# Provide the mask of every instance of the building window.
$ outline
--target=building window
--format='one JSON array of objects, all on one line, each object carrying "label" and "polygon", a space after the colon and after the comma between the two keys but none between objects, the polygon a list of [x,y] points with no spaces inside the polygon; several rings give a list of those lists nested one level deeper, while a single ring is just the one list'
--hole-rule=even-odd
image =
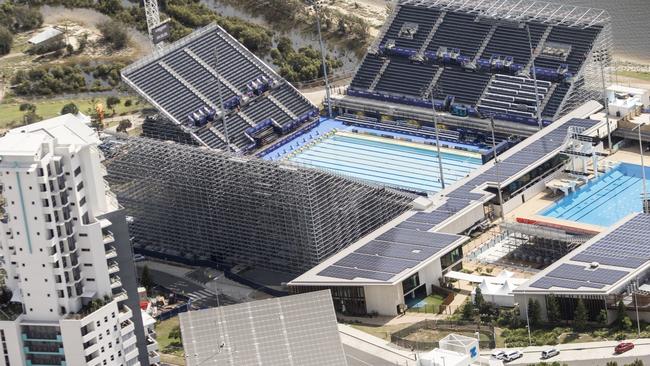
[{"label": "building window", "polygon": [[76,189],[77,187],[77,191],[81,191],[84,187],[84,184],[82,180],[77,186]]},{"label": "building window", "polygon": [[420,273],[415,273],[415,274],[406,279],[402,282],[403,292],[405,294],[406,294],[420,285],[419,274]]},{"label": "building window", "polygon": [[82,197],[79,202],[80,207],[81,206],[85,205],[86,201],[86,198],[84,197]]}]

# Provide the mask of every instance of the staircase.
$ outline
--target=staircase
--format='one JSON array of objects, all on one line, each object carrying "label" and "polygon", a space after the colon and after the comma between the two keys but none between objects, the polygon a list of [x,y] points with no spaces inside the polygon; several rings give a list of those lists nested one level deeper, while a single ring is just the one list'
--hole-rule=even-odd
[{"label": "staircase", "polygon": [[373,43],[368,49],[368,53],[377,54],[379,50],[379,46],[390,26],[397,15],[399,11],[399,6],[397,6],[389,16],[388,16],[379,32],[377,38]]},{"label": "staircase", "polygon": [[444,20],[445,14],[446,16],[446,11],[442,11],[439,16],[432,28],[427,37],[420,48],[418,52],[418,54],[424,54],[433,38],[434,37],[437,30]]},{"label": "staircase", "polygon": [[444,71],[444,67],[439,67],[435,74],[434,75],[426,90],[423,94],[422,96],[423,98],[430,99],[432,91],[438,80]]},{"label": "staircase", "polygon": [[212,126],[208,129],[212,132],[218,137],[225,143],[226,143],[226,139],[224,135],[214,127],[213,128]]},{"label": "staircase", "polygon": [[218,73],[208,64],[197,55],[189,49],[185,47],[184,51],[204,68],[214,77],[217,79],[235,94],[239,96],[244,95],[226,79],[224,78]]},{"label": "staircase", "polygon": [[252,127],[253,127],[256,125],[254,121],[242,111],[240,111],[236,114],[238,115],[246,122]]},{"label": "staircase", "polygon": [[545,30],[543,34],[538,42],[536,47],[531,58],[523,70],[526,71],[530,70],[534,61],[541,53],[543,49],[543,46],[551,32],[553,28],[552,26],[548,26]]},{"label": "staircase", "polygon": [[390,59],[386,58],[380,69],[375,77],[373,81],[368,89],[370,91],[374,91],[375,87],[376,87],[385,71],[390,63]]},{"label": "staircase", "polygon": [[478,106],[484,98],[489,88],[492,83],[496,78],[495,74],[493,74],[490,78],[487,84],[478,100]]},{"label": "staircase", "polygon": [[268,94],[267,98],[285,113],[290,116],[291,119],[294,120],[298,118],[296,115],[283,104],[279,101],[272,95]]},{"label": "staircase", "polygon": [[552,97],[554,93],[557,86],[557,83],[552,83],[547,92],[542,102],[539,107],[540,115],[544,110],[546,106]]},{"label": "staircase", "polygon": [[473,60],[474,63],[476,63],[482,55],[483,52],[489,43],[497,28],[497,24],[493,24],[489,31],[483,40],[483,41],[480,47],[477,51],[475,56]]},{"label": "staircase", "polygon": [[168,65],[164,62],[160,60],[159,65],[169,73],[180,82],[189,90],[205,103],[207,105],[215,111],[220,110],[212,102],[199,91],[195,88],[187,81],[177,73]]}]

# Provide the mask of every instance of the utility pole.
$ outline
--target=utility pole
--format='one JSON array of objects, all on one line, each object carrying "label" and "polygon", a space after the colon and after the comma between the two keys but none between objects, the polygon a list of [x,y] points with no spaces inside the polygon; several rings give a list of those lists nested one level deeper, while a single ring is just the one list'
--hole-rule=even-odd
[{"label": "utility pole", "polygon": [[432,92],[431,98],[433,114],[433,117],[435,132],[436,143],[438,159],[439,171],[440,175],[441,189],[444,190],[445,188],[444,176],[442,159],[440,145],[437,112],[435,108],[434,94]]},{"label": "utility pole", "polygon": [[530,51],[531,62],[532,72],[534,83],[535,98],[536,106],[536,114],[538,125],[540,131],[543,127],[543,123],[541,117],[540,103],[538,96],[538,87],[535,66],[534,57],[534,53],[532,45],[532,42],[529,25],[526,22],[525,28],[526,28],[529,45]]},{"label": "utility pole", "polygon": [[322,61],[323,72],[326,90],[326,97],[328,108],[328,119],[333,117],[332,111],[331,100],[331,94],[328,76],[326,59],[323,41],[321,33],[320,15],[319,11],[320,5],[317,1],[313,1],[312,4],[314,9],[316,20],[319,43]]},{"label": "utility pole", "polygon": [[214,53],[215,60],[215,64],[214,69],[217,75],[217,88],[219,99],[220,105],[220,109],[222,124],[223,127],[226,146],[226,151],[230,151],[231,149],[229,137],[228,130],[226,122],[226,113],[224,105],[223,97],[222,92],[221,82],[219,79],[221,76],[219,72],[219,57],[218,46],[215,46]]},{"label": "utility pole", "polygon": [[143,0],[148,32],[149,37],[152,44],[154,51],[162,46],[154,43],[153,34],[153,29],[161,24],[159,11],[158,4],[157,0]]},{"label": "utility pole", "polygon": [[642,126],[646,125],[646,123],[639,123],[634,129],[638,129],[639,151],[641,162],[642,184],[643,189],[642,196],[642,207],[644,213],[650,213],[647,202],[647,193],[646,180],[644,160],[644,155],[641,131]]},{"label": "utility pole", "polygon": [[503,222],[504,220],[504,216],[503,199],[501,189],[501,185],[499,173],[499,165],[497,151],[496,146],[495,131],[494,118],[491,114],[490,119],[491,132],[493,149],[494,161],[495,173],[497,181],[497,190],[500,208],[500,215]]},{"label": "utility pole", "polygon": [[610,156],[612,153],[612,146],[610,126],[609,115],[609,103],[607,95],[605,75],[604,72],[604,63],[607,57],[607,52],[604,48],[599,50],[595,51],[595,57],[599,64],[601,73],[602,89],[602,96],[605,109],[606,117],[605,115],[606,122],[608,142],[608,150]]}]

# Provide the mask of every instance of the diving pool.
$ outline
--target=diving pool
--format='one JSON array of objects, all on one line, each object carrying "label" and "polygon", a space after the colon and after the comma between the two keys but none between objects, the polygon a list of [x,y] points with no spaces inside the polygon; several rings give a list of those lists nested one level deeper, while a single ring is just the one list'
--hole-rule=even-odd
[{"label": "diving pool", "polygon": [[[379,184],[412,191],[433,193],[441,190],[437,153],[435,146],[407,143],[402,141],[354,133],[347,131],[337,131],[288,155],[287,160],[303,165],[322,169]],[[466,176],[482,164],[481,154],[445,149],[441,152],[445,182],[447,186]]]},{"label": "diving pool", "polygon": [[[627,163],[621,163],[614,168],[575,191],[571,193],[559,201],[544,209],[539,213],[543,216],[606,227],[611,226],[629,214],[642,211],[641,195],[642,191],[642,175],[641,166]],[[646,184],[650,187],[650,168],[645,167]]]}]

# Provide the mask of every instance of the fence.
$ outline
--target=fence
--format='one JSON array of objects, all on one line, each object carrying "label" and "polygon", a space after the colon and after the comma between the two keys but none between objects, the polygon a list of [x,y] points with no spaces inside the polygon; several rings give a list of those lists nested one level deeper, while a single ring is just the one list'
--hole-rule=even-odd
[{"label": "fence", "polygon": [[[390,338],[392,343],[404,348],[422,351],[429,350],[439,347],[438,340],[450,333],[460,333],[471,337],[475,332],[479,332],[482,338],[486,338],[489,340],[479,340],[479,347],[485,349],[490,349],[495,348],[494,328],[491,324],[485,323],[456,321],[438,320],[424,320],[401,330],[391,333]],[[426,331],[432,331],[430,337],[438,339],[435,340],[426,338]]]}]

